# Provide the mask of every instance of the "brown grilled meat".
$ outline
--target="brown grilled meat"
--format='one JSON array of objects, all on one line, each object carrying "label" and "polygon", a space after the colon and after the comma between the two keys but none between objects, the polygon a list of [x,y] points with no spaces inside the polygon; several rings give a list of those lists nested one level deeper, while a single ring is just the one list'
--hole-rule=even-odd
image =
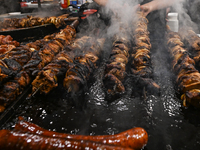
[{"label": "brown grilled meat", "polygon": [[5,35],[0,35],[0,57],[1,59],[2,55],[7,53],[13,49],[14,48],[15,48],[20,45],[19,42],[13,40],[13,39],[10,35],[4,36]]},{"label": "brown grilled meat", "polygon": [[127,24],[125,24],[121,22],[119,22],[120,26],[119,31],[118,33],[114,35],[112,41],[113,41],[113,45],[108,62],[105,68],[103,82],[105,87],[108,95],[113,96],[117,94],[122,94],[125,92],[125,88],[123,84],[125,78],[127,74],[126,71],[126,67],[128,63],[130,48],[131,43],[129,39],[131,38],[129,36]]},{"label": "brown grilled meat", "polygon": [[196,65],[196,67],[200,68],[200,38],[193,30],[187,29],[181,29],[179,33],[187,49],[191,55],[191,56],[194,60]]},{"label": "brown grilled meat", "polygon": [[19,42],[18,42],[14,40],[13,39],[10,35],[4,36],[5,35],[0,35],[0,45],[6,45],[4,44],[8,45],[6,44],[13,45],[16,47],[20,45]]}]

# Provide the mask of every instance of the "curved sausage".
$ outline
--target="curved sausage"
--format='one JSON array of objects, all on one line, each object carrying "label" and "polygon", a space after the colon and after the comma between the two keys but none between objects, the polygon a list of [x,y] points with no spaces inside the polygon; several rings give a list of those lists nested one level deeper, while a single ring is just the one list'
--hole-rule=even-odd
[{"label": "curved sausage", "polygon": [[23,121],[20,121],[19,123],[15,125],[15,130],[22,131],[26,132],[33,133],[45,136],[63,138],[67,139],[80,140],[86,140],[108,144],[117,145],[127,147],[134,149],[141,149],[147,144],[148,140],[148,135],[146,131],[142,128],[140,127],[136,127],[114,135],[97,135],[93,136],[89,135],[75,135],[60,133],[46,130],[32,123]]},{"label": "curved sausage", "polygon": [[59,138],[52,137],[48,137],[40,135],[33,134],[27,133],[22,133],[13,131],[5,130],[0,130],[0,149],[5,150],[70,150],[74,149],[83,150],[89,150],[87,149],[97,150],[101,149],[108,150],[131,150],[130,148],[106,144],[83,140],[75,140]]}]

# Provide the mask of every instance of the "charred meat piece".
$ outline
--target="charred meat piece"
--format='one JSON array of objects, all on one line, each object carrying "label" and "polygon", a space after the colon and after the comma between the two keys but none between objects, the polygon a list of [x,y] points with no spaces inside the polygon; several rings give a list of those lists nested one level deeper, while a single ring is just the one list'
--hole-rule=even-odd
[{"label": "charred meat piece", "polygon": [[193,30],[189,29],[181,29],[183,30],[179,30],[181,31],[179,32],[182,39],[188,51],[191,55],[191,56],[194,60],[196,64],[197,67],[200,68],[200,38]]},{"label": "charred meat piece", "polygon": [[0,35],[0,45],[8,45],[8,44],[10,45],[14,45],[16,47],[20,45],[19,42],[18,42],[14,40],[13,39],[10,35],[4,36],[5,35]]},{"label": "charred meat piece", "polygon": [[88,80],[89,80],[91,75],[98,66],[98,62],[105,40],[104,38],[100,39],[97,39],[95,43],[95,38],[92,38],[92,42],[93,44],[89,47],[87,42],[86,46],[82,51],[83,54],[80,55],[75,57],[74,60],[74,66],[67,71],[63,83],[64,86],[68,92],[79,92],[82,87],[86,85]]},{"label": "charred meat piece", "polygon": [[119,96],[125,92],[125,88],[123,84],[125,77],[126,79],[127,72],[126,74],[126,69],[128,62],[128,61],[130,54],[130,45],[131,45],[129,29],[130,29],[127,22],[120,22],[118,21],[120,20],[115,20],[119,22],[119,28],[119,32],[114,35],[111,40],[113,41],[111,52],[109,58],[105,67],[103,80],[104,86],[106,90],[107,96],[108,97],[107,100],[109,100],[118,95]]},{"label": "charred meat piece", "polygon": [[0,35],[0,57],[3,57],[1,56],[7,53],[13,49],[14,48],[18,47],[20,45],[19,42],[13,40],[13,39],[10,35],[4,36],[5,35]]}]

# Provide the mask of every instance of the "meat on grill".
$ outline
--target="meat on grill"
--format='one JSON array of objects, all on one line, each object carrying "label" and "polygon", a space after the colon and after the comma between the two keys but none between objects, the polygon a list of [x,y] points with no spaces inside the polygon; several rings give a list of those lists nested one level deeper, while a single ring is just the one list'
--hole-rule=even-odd
[{"label": "meat on grill", "polygon": [[168,31],[166,38],[167,40],[167,46],[172,58],[172,67],[175,74],[177,78],[176,79],[176,83],[179,91],[181,95],[181,100],[183,100],[183,105],[186,106],[192,105],[196,107],[199,107],[200,105],[199,106],[200,96],[199,98],[200,92],[200,75],[199,71],[195,68],[195,61],[189,57],[189,54],[185,48],[183,43],[181,40],[181,38],[178,33],[172,32],[173,31]]},{"label": "meat on grill", "polygon": [[33,52],[35,51],[39,51],[43,46],[43,45],[47,44],[48,41],[46,37],[44,39],[38,40],[34,42],[29,43],[25,45],[21,45],[17,47],[12,49],[12,50],[8,52],[3,55],[0,56],[0,85],[1,85],[7,81],[13,78],[18,72],[22,70],[22,68],[31,58]]},{"label": "meat on grill", "polygon": [[181,29],[179,33],[184,44],[191,55],[191,56],[194,60],[197,67],[200,68],[200,38],[194,31],[190,29],[191,30],[187,29]]},{"label": "meat on grill", "polygon": [[[40,127],[35,124],[21,120],[20,122],[16,124],[14,129],[13,132],[18,133],[27,133],[30,135],[37,135],[42,137],[55,138],[65,140],[72,140],[76,141],[80,140],[94,142],[94,144],[97,142],[102,144],[106,144],[124,147],[128,147],[129,148],[138,150],[141,149],[147,144],[148,140],[148,135],[146,131],[143,128],[137,127],[127,130],[117,134],[111,135],[97,135],[93,136],[89,135],[73,135],[64,133],[60,133],[52,131],[49,131]],[[22,119],[21,116],[20,119]]]},{"label": "meat on grill", "polygon": [[139,12],[137,13],[138,19],[135,23],[134,21],[133,38],[133,44],[134,42],[133,50],[130,56],[131,58],[131,71],[133,75],[139,77],[139,85],[142,86],[146,87],[148,91],[153,92],[157,92],[159,93],[160,88],[152,79],[152,69],[151,58],[150,54],[151,46],[149,35],[149,32],[147,28],[148,21],[145,16],[143,16],[141,12]]},{"label": "meat on grill", "polygon": [[[40,70],[52,61],[53,57],[61,51],[63,47],[69,44],[75,36],[76,34],[75,30],[73,26],[67,26],[66,28],[62,30],[57,34],[55,35],[54,39],[50,42],[47,43],[43,48],[38,51],[34,51],[30,60],[23,66],[21,71],[15,76],[13,80],[6,82],[0,90],[0,104],[3,108],[4,107],[13,101],[24,91],[27,86],[34,78]],[[0,110],[0,111],[0,112],[4,110]]]},{"label": "meat on grill", "polygon": [[126,147],[118,146],[96,142],[89,141],[83,140],[73,140],[60,138],[41,136],[43,135],[38,135],[20,132],[11,131],[7,130],[0,130],[0,136],[1,134],[0,141],[0,148],[6,150],[14,149],[17,150],[28,150],[26,149],[35,150],[39,150],[37,149],[44,150],[61,150],[66,149],[64,150],[79,149],[92,149],[96,150],[100,149],[113,150],[133,150],[130,148]]},{"label": "meat on grill", "polygon": [[12,79],[22,68],[22,66],[26,64],[31,57],[32,53],[31,55],[32,51],[26,46],[20,46],[15,48],[11,51],[7,53],[3,56],[2,57],[0,61],[0,85],[1,85],[10,79]]},{"label": "meat on grill", "polygon": [[66,50],[64,50],[59,53],[59,54],[54,57],[53,61],[46,66],[41,70],[33,81],[32,84],[32,93],[33,93],[39,89],[40,91],[40,93],[45,93],[45,94],[49,93],[52,89],[58,86],[58,81],[59,77],[63,75],[71,66],[71,65],[73,62],[73,54]]},{"label": "meat on grill", "polygon": [[32,93],[33,93],[39,89],[40,93],[45,93],[45,94],[49,93],[52,89],[58,86],[58,79],[65,74],[68,69],[73,67],[73,61],[75,53],[74,51],[78,51],[79,52],[86,47],[89,41],[91,41],[91,37],[85,36],[82,37],[77,39],[73,42],[73,43],[58,54],[53,60],[53,61],[46,66],[40,71],[35,79],[32,83]]},{"label": "meat on grill", "polygon": [[87,83],[91,75],[98,66],[97,62],[98,62],[105,40],[106,39],[97,39],[95,43],[94,39],[93,37],[91,44],[92,43],[94,44],[88,48],[86,48],[82,50],[81,55],[80,54],[74,58],[74,66],[67,71],[63,82],[63,86],[65,87],[68,92],[79,92]]},{"label": "meat on grill", "polygon": [[14,48],[20,45],[19,42],[18,42],[14,40],[13,39],[10,35],[4,36],[5,35],[0,35],[0,57],[1,59],[2,55],[7,53],[13,49]]},{"label": "meat on grill", "polygon": [[49,17],[43,17],[45,18],[34,16],[36,17],[31,16],[27,16],[27,18],[5,18],[4,21],[0,22],[0,31],[13,30],[13,29],[22,28],[30,27],[35,26],[47,24],[51,23],[55,25],[58,28],[63,25],[66,25],[65,20],[67,21],[70,19],[66,20],[67,17],[68,19],[69,14],[63,14],[63,15],[56,17],[55,16]]},{"label": "meat on grill", "polygon": [[107,64],[106,64],[103,81],[108,95],[112,95],[121,94],[125,92],[125,88],[123,84],[124,79],[126,76],[126,68],[128,61],[130,48],[130,44],[129,35],[127,30],[125,26],[127,26],[125,24],[121,23],[119,25],[125,28],[120,28],[120,29],[119,33],[114,36],[113,39],[113,45],[111,53]]},{"label": "meat on grill", "polygon": [[14,40],[13,39],[10,35],[4,36],[5,35],[0,35],[0,45],[14,45],[16,47],[20,45],[19,42],[18,42]]}]

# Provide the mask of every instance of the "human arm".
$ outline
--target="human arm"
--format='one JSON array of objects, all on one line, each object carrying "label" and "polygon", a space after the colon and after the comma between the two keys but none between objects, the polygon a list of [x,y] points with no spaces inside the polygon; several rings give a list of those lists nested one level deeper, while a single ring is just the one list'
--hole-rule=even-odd
[{"label": "human arm", "polygon": [[154,0],[150,2],[140,6],[140,8],[143,12],[146,17],[150,12],[161,9],[169,7],[176,3],[183,1],[184,0]]},{"label": "human arm", "polygon": [[104,6],[107,4],[108,0],[93,0],[98,4]]}]

